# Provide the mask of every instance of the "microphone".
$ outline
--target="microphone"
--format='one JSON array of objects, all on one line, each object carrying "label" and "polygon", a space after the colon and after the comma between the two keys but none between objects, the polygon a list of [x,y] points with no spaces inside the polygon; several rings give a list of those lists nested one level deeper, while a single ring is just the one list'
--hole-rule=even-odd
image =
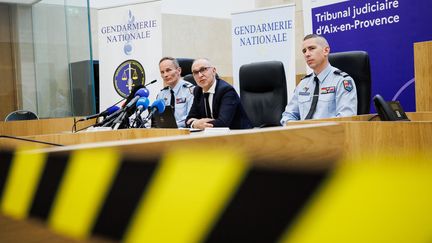
[{"label": "microphone", "polygon": [[144,88],[140,88],[135,94],[135,97],[129,101],[125,107],[127,110],[134,106],[137,101],[142,97],[148,98],[149,94],[150,94],[148,89]]},{"label": "microphone", "polygon": [[104,111],[97,114],[94,114],[86,117],[79,120],[77,121],[83,121],[95,118],[102,116],[106,117],[112,114],[118,110],[121,109],[117,106],[111,106]]},{"label": "microphone", "polygon": [[111,125],[114,120],[114,118],[116,118],[119,114],[123,112],[123,111],[124,110],[119,108],[118,110],[113,113],[109,115],[102,121],[94,125],[95,127],[99,126],[106,127],[112,126]]},{"label": "microphone", "polygon": [[143,124],[143,125],[147,123],[156,112],[159,112],[157,113],[162,114],[164,112],[165,108],[165,104],[163,100],[162,99],[158,99],[153,102],[152,106],[150,106],[150,111],[147,117],[144,119]]},{"label": "microphone", "polygon": [[138,127],[142,124],[141,113],[148,108],[150,102],[148,101],[150,100],[145,97],[140,97],[142,98],[139,98],[136,104],[137,109],[134,121],[131,127]]},{"label": "microphone", "polygon": [[147,98],[149,96],[149,92],[148,89],[144,88],[139,88],[135,93],[135,97],[130,100],[122,109],[122,111],[114,121],[113,124],[114,127],[113,128],[114,130],[118,129],[121,124],[124,123],[125,119],[130,117],[129,116],[133,113],[133,108],[135,107],[135,103],[137,102],[139,98],[143,97]]},{"label": "microphone", "polygon": [[[140,84],[136,86],[133,87],[130,93],[126,99],[126,100],[123,105],[122,108],[127,104],[132,100],[136,93],[136,92],[142,88],[146,88],[147,86],[152,84],[156,82],[157,82],[156,78],[155,80],[153,80],[147,84],[145,85]],[[147,95],[146,97],[148,97]]]},{"label": "microphone", "polygon": [[140,84],[138,85],[133,87],[130,93],[127,97],[125,101],[122,106],[122,109],[125,105],[125,104],[129,103],[131,99],[133,99],[137,91],[142,88],[145,88],[144,85]]},{"label": "microphone", "polygon": [[139,115],[145,110],[148,108],[150,102],[148,98],[146,97],[142,97],[140,98],[139,98],[136,104],[137,110],[137,115]]},{"label": "microphone", "polygon": [[155,80],[153,80],[147,84],[143,86],[146,87],[147,87],[147,86],[152,84],[156,82],[157,82],[156,78]]}]

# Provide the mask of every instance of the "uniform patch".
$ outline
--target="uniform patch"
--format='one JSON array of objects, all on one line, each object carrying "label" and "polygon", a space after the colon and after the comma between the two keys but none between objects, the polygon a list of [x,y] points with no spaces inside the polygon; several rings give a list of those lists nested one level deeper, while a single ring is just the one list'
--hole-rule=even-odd
[{"label": "uniform patch", "polygon": [[332,86],[328,87],[322,87],[321,90],[321,94],[335,93],[335,86]]},{"label": "uniform patch", "polygon": [[348,91],[348,92],[352,91],[353,87],[353,85],[351,81],[349,80],[344,80],[343,83],[344,89]]},{"label": "uniform patch", "polygon": [[186,102],[186,98],[176,98],[176,104],[181,104]]}]

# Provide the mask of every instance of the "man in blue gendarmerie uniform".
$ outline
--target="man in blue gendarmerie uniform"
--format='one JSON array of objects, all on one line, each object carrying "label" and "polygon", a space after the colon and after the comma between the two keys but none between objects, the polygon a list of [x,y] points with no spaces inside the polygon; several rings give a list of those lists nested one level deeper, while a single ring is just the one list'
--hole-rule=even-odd
[{"label": "man in blue gendarmerie uniform", "polygon": [[175,58],[169,57],[165,57],[160,60],[159,65],[160,73],[163,80],[164,87],[157,96],[157,99],[163,99],[166,106],[172,106],[174,109],[174,114],[176,121],[178,127],[185,127],[185,120],[188,114],[193,102],[193,90],[195,86],[181,78],[181,69],[178,62]]},{"label": "man in blue gendarmerie uniform", "polygon": [[311,34],[304,37],[302,51],[307,64],[314,72],[304,77],[295,89],[293,96],[282,115],[281,124],[285,125],[288,121],[299,120],[352,116],[357,114],[357,95],[355,83],[351,77],[346,73],[330,65],[328,58],[330,52],[330,48],[328,42],[324,37],[315,34]]}]

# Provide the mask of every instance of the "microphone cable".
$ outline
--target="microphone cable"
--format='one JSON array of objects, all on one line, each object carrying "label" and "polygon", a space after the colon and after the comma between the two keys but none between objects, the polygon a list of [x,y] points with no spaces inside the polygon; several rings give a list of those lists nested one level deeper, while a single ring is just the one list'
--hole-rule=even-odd
[{"label": "microphone cable", "polygon": [[[97,117],[96,120],[95,124],[88,126],[79,130],[77,130],[77,126],[78,122],[83,121],[81,120],[76,120],[76,118],[74,115],[74,122],[72,128],[72,133],[75,133],[81,131],[90,127],[96,124],[97,124]],[[117,102],[113,105],[110,107],[115,106],[121,102],[125,100],[125,98],[123,98]]]},{"label": "microphone cable", "polygon": [[49,145],[56,146],[63,146],[65,145],[58,144],[47,142],[40,141],[36,140],[23,138],[14,136],[2,135],[0,135],[0,138],[7,138],[11,139],[20,140],[24,141],[37,143]]},{"label": "microphone cable", "polygon": [[374,121],[374,119],[380,115],[377,114],[375,115],[374,115],[367,120],[369,121]]}]

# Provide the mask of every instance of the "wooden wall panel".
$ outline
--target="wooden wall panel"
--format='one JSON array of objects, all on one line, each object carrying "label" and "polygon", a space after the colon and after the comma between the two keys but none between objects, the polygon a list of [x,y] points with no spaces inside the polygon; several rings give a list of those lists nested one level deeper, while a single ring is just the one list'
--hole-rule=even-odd
[{"label": "wooden wall panel", "polygon": [[420,42],[414,44],[414,52],[415,74],[415,81],[416,103],[416,111],[432,111],[432,40],[427,42]]}]

